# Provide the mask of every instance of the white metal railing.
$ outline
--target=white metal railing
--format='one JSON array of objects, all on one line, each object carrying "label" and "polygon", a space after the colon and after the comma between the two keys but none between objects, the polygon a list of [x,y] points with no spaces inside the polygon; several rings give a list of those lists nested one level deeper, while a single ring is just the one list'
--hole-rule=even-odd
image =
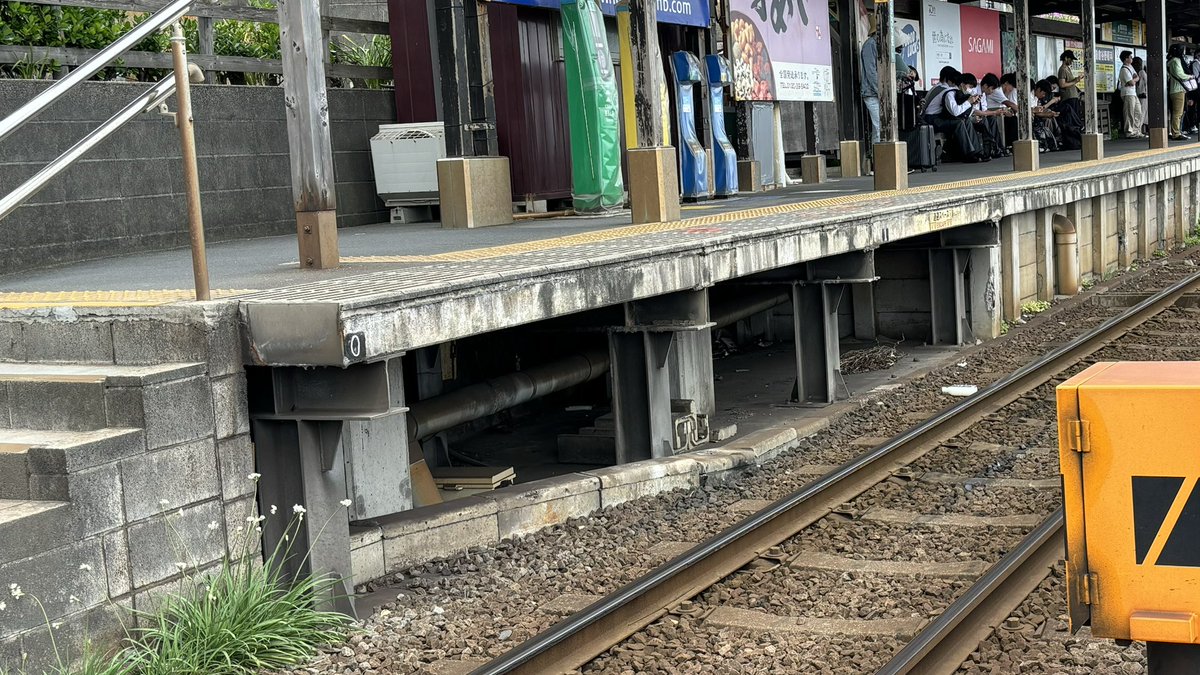
[{"label": "white metal railing", "polygon": [[138,115],[158,108],[173,94],[177,95],[178,110],[175,119],[181,138],[196,296],[197,300],[210,299],[203,230],[190,95],[190,82],[203,80],[203,73],[194,65],[189,66],[186,56],[186,41],[178,21],[191,10],[196,0],[173,0],[123,36],[0,121],[0,142],[5,139],[60,98],[147,37],[174,24],[171,38],[174,68],[174,74],[165,78],[143,93],[11,192],[0,198],[0,220],[4,219],[56,177],[101,142]]}]

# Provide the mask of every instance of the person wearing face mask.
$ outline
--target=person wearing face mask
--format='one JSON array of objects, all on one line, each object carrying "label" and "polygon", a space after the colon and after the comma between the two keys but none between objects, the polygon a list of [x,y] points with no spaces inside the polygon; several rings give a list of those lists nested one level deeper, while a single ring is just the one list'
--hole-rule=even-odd
[{"label": "person wearing face mask", "polygon": [[939,73],[939,84],[929,91],[923,103],[921,117],[925,123],[931,125],[937,132],[945,135],[953,154],[968,163],[987,161],[991,158],[983,151],[983,142],[971,124],[971,117],[979,97],[968,95],[960,87],[962,75],[955,68],[947,66]]}]

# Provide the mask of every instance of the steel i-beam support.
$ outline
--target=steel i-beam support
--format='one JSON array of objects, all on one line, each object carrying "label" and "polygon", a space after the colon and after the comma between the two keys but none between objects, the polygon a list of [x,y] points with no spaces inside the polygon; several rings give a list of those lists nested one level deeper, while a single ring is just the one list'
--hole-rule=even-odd
[{"label": "steel i-beam support", "polygon": [[966,305],[964,274],[969,258],[956,248],[929,249],[929,276],[931,308],[931,345],[960,345],[965,343]]},{"label": "steel i-beam support", "polygon": [[707,290],[697,290],[668,294],[624,304],[624,324],[608,330],[616,443],[616,462],[620,464],[650,458],[668,457],[674,454],[674,428],[671,406],[672,391],[693,393],[701,401],[714,401],[710,357],[706,368],[685,368],[699,357],[698,353],[676,355],[678,334],[692,333],[702,336],[685,338],[679,342],[694,348],[698,341],[706,343],[711,354]]}]

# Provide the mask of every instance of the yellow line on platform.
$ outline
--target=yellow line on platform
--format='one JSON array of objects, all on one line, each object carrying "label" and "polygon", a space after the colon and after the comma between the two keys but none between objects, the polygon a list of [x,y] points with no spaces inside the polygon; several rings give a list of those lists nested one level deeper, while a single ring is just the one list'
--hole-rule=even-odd
[{"label": "yellow line on platform", "polygon": [[[583,233],[526,242],[435,254],[415,255],[350,256],[341,258],[342,262],[359,264],[463,262],[472,262],[507,256],[553,250],[655,233],[685,230],[741,220],[799,212],[811,209],[867,202],[882,196],[894,196],[898,191],[861,193],[701,216],[675,221],[638,225],[623,226]],[[1083,162],[1041,169],[1035,172],[1012,173],[907,189],[904,194],[921,194],[988,185],[1032,176],[1051,175],[1079,169]],[[1154,156],[1177,148],[1140,151],[1092,162],[1094,166]]]},{"label": "yellow line on platform", "polygon": [[[44,308],[62,306],[85,307],[120,307],[155,306],[193,300],[196,293],[188,288],[175,290],[131,290],[26,292],[0,292],[0,309],[11,310]],[[213,299],[229,298],[254,292],[250,290],[215,289],[210,292]]]}]

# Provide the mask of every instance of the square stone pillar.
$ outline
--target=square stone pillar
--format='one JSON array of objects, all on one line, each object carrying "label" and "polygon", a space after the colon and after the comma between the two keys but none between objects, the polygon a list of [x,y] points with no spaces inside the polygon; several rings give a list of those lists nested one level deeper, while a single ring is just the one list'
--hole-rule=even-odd
[{"label": "square stone pillar", "polygon": [[1038,141],[1034,139],[1013,141],[1013,159],[1015,171],[1037,171],[1040,166],[1039,149],[1040,147]]},{"label": "square stone pillar", "polygon": [[1150,146],[1151,149],[1164,149],[1168,147],[1168,129],[1164,128],[1149,128]]},{"label": "square stone pillar", "polygon": [[340,262],[337,234],[336,210],[324,210],[322,211],[300,211],[296,212],[299,255],[301,268],[324,269],[338,268]]},{"label": "square stone pillar", "polygon": [[1103,136],[1098,133],[1087,133],[1082,135],[1082,158],[1084,161],[1104,159],[1104,145]]},{"label": "square stone pillar", "polygon": [[839,148],[839,156],[841,167],[841,177],[845,178],[858,177],[862,175],[862,164],[861,147],[859,141],[841,141]]},{"label": "square stone pillar", "polygon": [[875,190],[900,190],[908,188],[907,142],[895,142],[879,143],[874,145],[874,184]]},{"label": "square stone pillar", "polygon": [[817,154],[813,155],[804,155],[801,159],[801,172],[802,182],[806,184],[821,183],[827,182],[826,158],[822,155]]},{"label": "square stone pillar", "polygon": [[1001,282],[1001,253],[999,245],[973,248],[969,250],[970,314],[971,329],[975,339],[992,339],[999,336],[1001,328],[1002,312],[998,298],[997,287]]},{"label": "square stone pillar", "polygon": [[756,160],[744,159],[737,162],[738,182],[738,186],[739,192],[757,192],[762,189],[761,172],[760,163]]},{"label": "square stone pillar", "polygon": [[629,188],[633,224],[677,221],[680,217],[680,196],[678,172],[675,149],[669,145],[649,148],[633,148],[628,150]]},{"label": "square stone pillar", "polygon": [[437,171],[442,228],[447,229],[464,229],[512,223],[512,193],[508,157],[456,157],[437,160]]},{"label": "square stone pillar", "polygon": [[1000,223],[1001,254],[1001,294],[1003,319],[1013,321],[1020,317],[1021,312],[1020,308],[1023,295],[1021,286],[1020,229],[1021,220],[1033,215],[1027,212],[1005,216]]}]

